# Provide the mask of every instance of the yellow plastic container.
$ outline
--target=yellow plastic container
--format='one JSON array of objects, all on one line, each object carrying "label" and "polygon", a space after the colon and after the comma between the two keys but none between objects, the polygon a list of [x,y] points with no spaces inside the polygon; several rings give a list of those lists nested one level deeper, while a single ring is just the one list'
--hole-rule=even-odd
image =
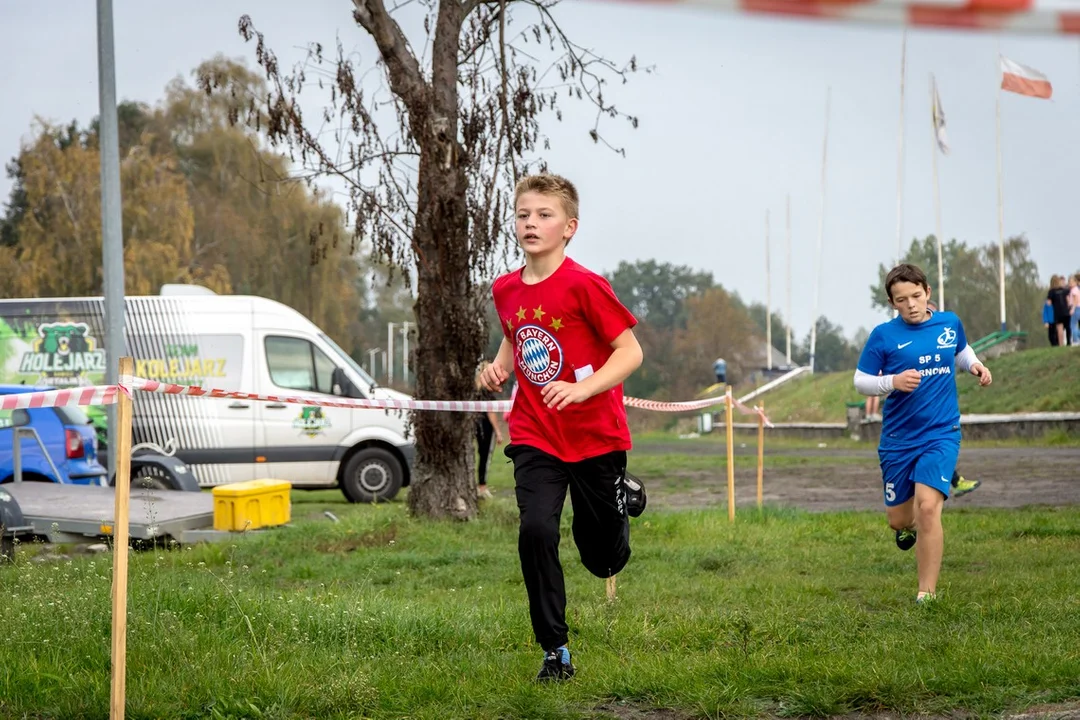
[{"label": "yellow plastic container", "polygon": [[214,487],[212,491],[214,498],[214,529],[221,531],[243,531],[285,524],[291,520],[290,483],[284,480],[260,479]]}]

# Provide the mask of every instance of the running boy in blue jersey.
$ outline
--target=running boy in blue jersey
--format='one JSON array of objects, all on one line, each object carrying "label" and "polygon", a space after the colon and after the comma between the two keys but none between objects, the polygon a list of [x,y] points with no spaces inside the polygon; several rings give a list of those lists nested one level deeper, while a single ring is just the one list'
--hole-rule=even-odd
[{"label": "running boy in blue jersey", "polygon": [[972,373],[984,387],[992,382],[991,374],[967,343],[962,323],[953,312],[928,310],[930,291],[924,271],[911,264],[900,264],[889,272],[884,283],[891,306],[899,312],[896,318],[875,328],[864,346],[854,378],[855,388],[863,395],[889,395],[884,407],[879,453],[887,517],[895,533],[896,545],[903,551],[915,546],[918,571],[917,603],[934,597],[943,554],[942,507],[950,491],[950,482],[959,454],[961,435],[955,369]]}]

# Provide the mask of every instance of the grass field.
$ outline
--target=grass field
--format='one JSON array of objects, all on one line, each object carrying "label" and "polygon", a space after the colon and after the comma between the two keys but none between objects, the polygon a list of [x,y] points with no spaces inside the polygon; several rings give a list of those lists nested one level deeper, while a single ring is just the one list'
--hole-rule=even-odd
[{"label": "grass field", "polygon": [[[475,522],[429,524],[409,519],[401,501],[377,506],[347,505],[337,491],[294,492],[293,525],[222,544],[134,553],[131,561],[127,691],[128,718],[646,718],[796,717],[888,712],[985,716],[1080,698],[1080,606],[1075,562],[1080,553],[1080,509],[1074,507],[997,510],[950,509],[946,517],[947,548],[940,602],[926,607],[914,606],[914,554],[898,552],[879,512],[812,514],[789,509],[743,510],[732,525],[723,510],[649,512],[633,522],[634,558],[619,578],[617,602],[605,601],[604,583],[579,567],[564,514],[563,556],[570,601],[571,643],[579,673],[572,682],[549,688],[531,682],[541,659],[532,640],[516,554],[516,509],[510,497],[508,467],[496,462],[492,481],[499,493]],[[0,642],[0,718],[104,718],[108,717],[111,555],[58,557],[56,548],[21,548],[17,565],[0,567],[5,633]],[[639,451],[637,463],[672,463],[667,455],[652,461]]]},{"label": "grass field", "polygon": [[[994,383],[988,388],[979,388],[973,377],[964,375],[958,377],[961,411],[965,413],[1002,413],[1080,410],[1080,351],[1058,348],[1043,348],[1009,354],[986,362],[994,374]],[[764,395],[764,401],[769,417],[775,422],[843,422],[845,418],[845,403],[864,400],[853,388],[851,371],[800,377]]]}]

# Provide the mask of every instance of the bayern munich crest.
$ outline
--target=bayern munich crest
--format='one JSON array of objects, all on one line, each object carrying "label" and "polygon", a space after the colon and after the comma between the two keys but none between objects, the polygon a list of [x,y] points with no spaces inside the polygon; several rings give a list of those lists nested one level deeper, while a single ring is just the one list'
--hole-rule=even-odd
[{"label": "bayern munich crest", "polygon": [[546,385],[558,377],[563,367],[563,355],[561,347],[553,335],[543,328],[535,325],[526,325],[517,329],[515,334],[519,366],[528,380],[536,385]]}]

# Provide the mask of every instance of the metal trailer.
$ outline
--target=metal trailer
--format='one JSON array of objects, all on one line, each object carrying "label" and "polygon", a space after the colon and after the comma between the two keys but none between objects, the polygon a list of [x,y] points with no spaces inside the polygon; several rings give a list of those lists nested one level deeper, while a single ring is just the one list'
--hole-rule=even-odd
[{"label": "metal trailer", "polygon": [[[13,498],[21,514],[22,530],[17,535],[43,536],[50,542],[86,542],[91,539],[112,536],[114,527],[115,487],[67,485],[41,482],[20,482],[3,485],[0,490]],[[130,491],[129,534],[133,540],[162,540],[170,538],[180,543],[188,543],[200,540],[220,539],[231,534],[213,531],[213,496],[208,492],[195,493],[132,487]]]},{"label": "metal trailer", "polygon": [[[14,482],[0,485],[0,560],[13,558],[14,539],[41,536],[52,542],[84,543],[93,539],[111,536],[114,528],[115,488],[96,486],[22,481],[20,435],[32,439],[40,445],[55,474],[60,477],[34,428],[14,428]],[[233,533],[213,530],[214,500],[211,493],[134,487],[130,489],[129,534],[132,539],[148,541],[171,539],[181,543],[224,539]]]}]

